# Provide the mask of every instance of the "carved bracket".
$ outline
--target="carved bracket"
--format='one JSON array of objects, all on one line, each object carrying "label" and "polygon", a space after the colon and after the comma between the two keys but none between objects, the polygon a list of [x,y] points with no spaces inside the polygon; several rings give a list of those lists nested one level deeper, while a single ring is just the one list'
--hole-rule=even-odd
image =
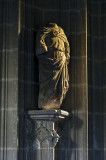
[{"label": "carved bracket", "polygon": [[[68,112],[63,111],[59,110],[52,110],[46,111],[47,110],[43,110],[39,111],[29,111],[27,115],[25,115],[25,151],[26,159],[24,160],[29,160],[30,156],[32,156],[32,153],[36,152],[36,156],[38,151],[40,151],[39,155],[40,154],[44,154],[47,153],[47,155],[54,155],[54,149],[59,139],[59,135],[56,133],[55,128],[55,121],[59,121],[57,120],[62,119],[69,115]],[[50,157],[49,158],[45,157],[40,158],[34,158],[34,155],[32,159],[43,160],[44,158],[48,160]],[[53,157],[50,159],[52,160],[55,158]],[[40,157],[40,155],[38,156]]]}]

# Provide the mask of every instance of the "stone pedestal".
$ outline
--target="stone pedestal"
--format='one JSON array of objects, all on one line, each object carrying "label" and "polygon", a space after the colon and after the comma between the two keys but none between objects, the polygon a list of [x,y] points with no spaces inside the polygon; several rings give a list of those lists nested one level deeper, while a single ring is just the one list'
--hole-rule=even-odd
[{"label": "stone pedestal", "polygon": [[25,117],[26,126],[25,131],[25,149],[25,160],[54,160],[54,153],[55,147],[59,139],[59,135],[56,133],[55,128],[55,122],[60,120],[63,119],[69,115],[69,113],[65,111],[61,110],[35,110],[33,111],[29,111],[27,115]]}]

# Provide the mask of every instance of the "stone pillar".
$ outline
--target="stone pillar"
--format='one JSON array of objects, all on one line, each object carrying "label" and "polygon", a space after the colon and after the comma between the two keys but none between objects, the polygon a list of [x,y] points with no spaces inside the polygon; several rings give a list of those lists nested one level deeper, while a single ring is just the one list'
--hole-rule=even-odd
[{"label": "stone pillar", "polygon": [[37,110],[33,111],[29,111],[27,115],[25,117],[25,123],[26,121],[25,130],[25,160],[54,160],[55,154],[54,155],[55,149],[55,147],[59,139],[59,135],[56,133],[55,126],[55,122],[60,120],[63,119],[69,115],[69,113],[65,111],[61,110]]},{"label": "stone pillar", "polygon": [[19,108],[18,107],[18,86],[19,88],[18,82],[19,78],[18,73],[19,73],[18,66],[19,68],[18,45],[19,45],[18,40],[18,26],[19,2],[18,0],[1,0],[0,3],[0,160],[18,160],[18,149],[19,145],[18,132],[19,128],[18,124],[19,120],[18,113]]}]

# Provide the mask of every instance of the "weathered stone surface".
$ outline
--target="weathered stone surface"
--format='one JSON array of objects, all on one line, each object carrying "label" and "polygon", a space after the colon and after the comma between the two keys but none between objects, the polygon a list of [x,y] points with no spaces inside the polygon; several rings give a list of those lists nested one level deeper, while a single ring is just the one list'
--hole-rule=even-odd
[{"label": "weathered stone surface", "polygon": [[18,14],[19,16],[18,8],[19,10],[18,0],[14,1],[12,0],[6,1],[8,0],[1,0],[0,3],[0,15],[2,15],[0,22],[0,49],[0,160],[18,160],[18,119],[19,121],[18,114]]},{"label": "weathered stone surface", "polygon": [[65,96],[67,91],[69,87],[68,80],[69,82],[68,68],[67,66],[69,62],[70,54],[70,50],[68,41],[66,36],[62,28],[53,23],[51,23],[46,27],[44,27],[38,31],[37,37],[36,40],[36,54],[38,58],[39,62],[39,103],[38,101],[39,108],[46,109],[59,109]]},{"label": "weathered stone surface", "polygon": [[30,158],[33,160],[54,160],[54,149],[58,141],[60,136],[56,133],[55,126],[55,121],[58,121],[59,119],[63,119],[69,115],[69,113],[65,111],[61,110],[35,110],[33,111],[29,111],[27,115],[25,117],[25,125],[26,123],[25,132],[25,155],[26,159],[24,160],[30,160]]}]

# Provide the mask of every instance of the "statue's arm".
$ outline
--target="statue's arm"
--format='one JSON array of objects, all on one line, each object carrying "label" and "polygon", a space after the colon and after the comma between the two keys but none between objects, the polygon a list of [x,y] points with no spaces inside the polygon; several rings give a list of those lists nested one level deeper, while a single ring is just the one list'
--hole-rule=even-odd
[{"label": "statue's arm", "polygon": [[42,29],[40,29],[37,34],[36,39],[36,55],[38,56],[48,51],[47,44],[46,46],[45,40],[45,36],[47,35],[44,34]]}]

